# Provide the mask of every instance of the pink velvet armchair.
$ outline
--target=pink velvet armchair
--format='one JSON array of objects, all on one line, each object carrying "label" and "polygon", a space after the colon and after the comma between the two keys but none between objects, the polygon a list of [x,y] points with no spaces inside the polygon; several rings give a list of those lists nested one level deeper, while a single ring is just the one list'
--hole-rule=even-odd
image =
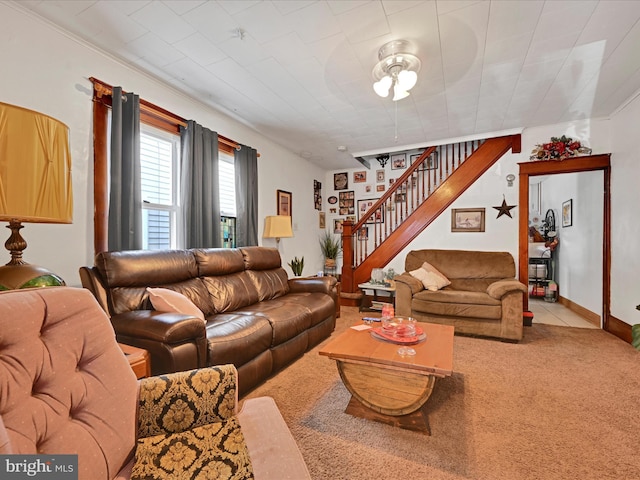
[{"label": "pink velvet armchair", "polygon": [[272,399],[265,397],[245,401],[241,412],[237,411],[237,371],[231,364],[143,379],[138,382],[117,343],[109,320],[88,290],[69,287],[0,292],[0,454],[77,454],[79,479],[176,478],[309,478],[309,473],[293,438]]}]

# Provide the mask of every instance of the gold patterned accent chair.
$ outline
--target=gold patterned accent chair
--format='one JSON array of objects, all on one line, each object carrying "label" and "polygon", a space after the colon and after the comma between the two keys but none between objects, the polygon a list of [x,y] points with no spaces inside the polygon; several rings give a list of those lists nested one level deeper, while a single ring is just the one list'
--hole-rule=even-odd
[{"label": "gold patterned accent chair", "polygon": [[69,287],[19,290],[0,293],[0,454],[78,454],[78,478],[82,480],[141,479],[309,479],[309,473],[299,450],[273,399],[266,397],[245,400],[238,411],[237,371],[233,365],[220,365],[137,380],[117,343],[108,317],[88,290]]}]

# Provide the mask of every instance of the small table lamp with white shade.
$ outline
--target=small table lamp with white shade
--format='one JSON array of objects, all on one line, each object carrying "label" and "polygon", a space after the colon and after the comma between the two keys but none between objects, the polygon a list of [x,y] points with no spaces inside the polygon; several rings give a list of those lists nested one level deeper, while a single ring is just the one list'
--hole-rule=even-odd
[{"label": "small table lamp with white shade", "polygon": [[43,286],[65,285],[64,281],[57,275],[42,267],[26,263],[22,258],[22,253],[28,245],[20,233],[24,223],[71,223],[73,206],[71,172],[71,159],[68,140],[69,134],[68,127],[56,119],[34,111],[0,102],[0,221],[8,221],[11,234],[4,246],[11,252],[11,261],[0,268],[0,290],[7,290]]}]

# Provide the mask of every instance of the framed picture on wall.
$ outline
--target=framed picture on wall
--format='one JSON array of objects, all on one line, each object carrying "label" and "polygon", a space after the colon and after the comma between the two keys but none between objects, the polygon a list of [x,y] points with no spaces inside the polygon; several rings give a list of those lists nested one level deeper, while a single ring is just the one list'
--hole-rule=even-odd
[{"label": "framed picture on wall", "polygon": [[[438,152],[434,151],[423,163],[417,170],[421,171],[434,169],[438,168]],[[423,154],[421,153],[415,154],[410,155],[410,166]]]},{"label": "framed picture on wall", "polygon": [[[372,207],[379,199],[368,199],[358,200],[358,218],[361,220],[366,212],[372,208]],[[384,223],[384,217],[383,213],[384,209],[384,203],[367,219],[365,223],[367,224]]]},{"label": "framed picture on wall", "polygon": [[451,228],[452,232],[485,232],[485,208],[468,208],[466,209],[452,209]]},{"label": "framed picture on wall", "polygon": [[354,191],[347,191],[343,192],[339,192],[339,206],[341,215],[351,215],[355,213],[355,202],[354,197],[355,199]]},{"label": "framed picture on wall", "polygon": [[567,227],[572,226],[572,198],[562,203],[562,227]]},{"label": "framed picture on wall", "polygon": [[277,190],[277,215],[281,215],[292,216],[292,194],[293,193],[281,190]]},{"label": "framed picture on wall", "polygon": [[362,183],[366,182],[366,177],[367,179],[366,172],[367,171],[357,171],[359,172],[354,172],[353,176],[354,178],[354,183]]},{"label": "framed picture on wall", "polygon": [[316,210],[321,210],[322,208],[322,200],[321,191],[322,185],[320,181],[314,180],[314,206]]},{"label": "framed picture on wall", "polygon": [[395,154],[391,156],[391,169],[394,170],[401,169],[405,169],[406,167],[406,156],[405,152],[400,154]]},{"label": "framed picture on wall", "polygon": [[348,176],[347,172],[344,172],[340,173],[335,173],[334,176],[334,190],[347,190],[348,188]]}]

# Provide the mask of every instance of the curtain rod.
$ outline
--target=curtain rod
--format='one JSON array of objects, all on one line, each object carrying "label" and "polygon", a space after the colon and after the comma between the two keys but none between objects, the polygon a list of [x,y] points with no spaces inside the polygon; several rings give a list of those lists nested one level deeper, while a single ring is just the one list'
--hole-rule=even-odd
[{"label": "curtain rod", "polygon": [[[187,120],[160,107],[152,103],[142,99],[140,99],[141,110],[142,110],[146,113],[169,123],[184,127],[187,127]],[[100,99],[104,96],[112,97],[112,86],[104,82],[93,77],[89,77],[89,80],[93,83],[95,92],[98,99]],[[223,144],[240,151],[241,145],[234,141],[228,138],[218,134],[218,141]],[[261,155],[257,154],[258,158]]]}]

